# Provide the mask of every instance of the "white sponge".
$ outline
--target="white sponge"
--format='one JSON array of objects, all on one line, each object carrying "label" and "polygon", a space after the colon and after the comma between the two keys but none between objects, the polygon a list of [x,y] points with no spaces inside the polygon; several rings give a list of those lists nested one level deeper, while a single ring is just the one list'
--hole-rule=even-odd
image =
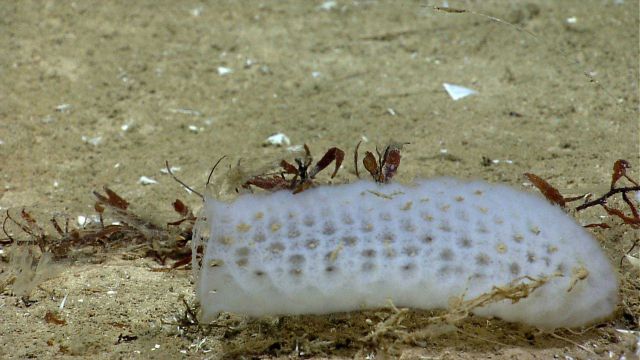
[{"label": "white sponge", "polygon": [[474,313],[546,328],[582,326],[604,318],[612,313],[618,301],[617,280],[614,270],[595,239],[561,210],[540,197],[503,186],[441,178],[406,186],[395,184],[384,185],[363,181],[345,185],[317,187],[295,195],[287,191],[264,194],[246,194],[229,203],[207,198],[194,237],[194,247],[204,245],[204,257],[200,268],[194,260],[197,283],[197,295],[202,307],[203,321],[212,321],[222,310],[256,316],[268,314],[317,314],[383,307],[391,300],[396,306],[424,309],[446,308],[452,298],[471,299],[516,281],[547,278],[548,282],[517,303],[504,300],[474,309]]}]

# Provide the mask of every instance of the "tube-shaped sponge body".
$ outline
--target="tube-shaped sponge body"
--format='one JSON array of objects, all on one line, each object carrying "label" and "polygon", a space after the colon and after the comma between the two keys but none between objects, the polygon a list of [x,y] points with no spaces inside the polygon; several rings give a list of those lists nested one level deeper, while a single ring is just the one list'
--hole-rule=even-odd
[{"label": "tube-shaped sponge body", "polygon": [[194,260],[198,295],[204,321],[212,321],[221,310],[251,315],[320,314],[387,306],[390,299],[396,306],[424,309],[447,308],[451,298],[471,299],[516,282],[529,283],[537,279],[547,279],[546,283],[515,303],[509,300],[502,300],[474,309],[474,313],[545,328],[570,327],[585,325],[609,316],[618,302],[617,279],[613,268],[596,240],[563,211],[539,196],[518,191],[506,186],[477,182],[466,182],[450,178],[438,178],[409,185],[376,183],[363,181],[343,185],[315,187],[298,194],[282,191],[266,194],[243,194],[230,203],[207,198],[194,235],[194,249],[202,245],[204,250],[202,262]]}]

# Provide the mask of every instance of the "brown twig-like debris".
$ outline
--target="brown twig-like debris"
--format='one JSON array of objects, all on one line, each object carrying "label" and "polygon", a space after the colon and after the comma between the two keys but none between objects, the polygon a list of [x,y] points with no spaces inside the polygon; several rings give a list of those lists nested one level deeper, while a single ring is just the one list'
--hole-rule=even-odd
[{"label": "brown twig-like debris", "polygon": [[[468,317],[471,312],[475,309],[486,305],[504,300],[511,300],[512,303],[516,303],[530,295],[534,291],[545,284],[551,279],[554,275],[537,278],[526,276],[515,279],[510,283],[505,286],[494,286],[491,291],[480,295],[474,298],[465,301],[463,297],[451,299],[449,311],[441,317],[435,318],[449,324],[455,324]],[[528,279],[528,283],[523,281]]]},{"label": "brown twig-like debris", "polygon": [[[623,223],[636,229],[640,228],[640,213],[638,210],[638,205],[630,198],[629,194],[640,191],[640,187],[639,183],[627,175],[627,169],[631,168],[629,162],[620,158],[614,163],[612,171],[610,189],[608,192],[593,200],[589,200],[589,197],[585,196],[570,198],[563,197],[557,189],[541,178],[531,173],[524,174],[540,192],[552,203],[560,206],[566,209],[566,203],[581,198],[585,198],[585,202],[573,209],[577,212],[599,205],[605,210],[607,214],[620,219]],[[630,215],[621,209],[615,208],[608,205],[609,199],[619,193],[622,199],[629,209]],[[586,228],[610,228],[611,226],[605,223],[597,223],[585,225]],[[633,186],[616,187],[618,183],[623,178],[627,179]],[[637,239],[625,255],[629,255],[639,242],[640,244],[640,239]],[[621,265],[626,256],[622,256],[620,260]]]},{"label": "brown twig-like debris", "polygon": [[[165,226],[159,226],[135,214],[129,210],[129,202],[108,187],[104,187],[104,194],[94,191],[97,201],[94,207],[100,218],[100,223],[89,224],[80,228],[70,228],[68,216],[63,223],[59,223],[59,216],[54,216],[49,220],[54,231],[50,235],[27,210],[21,209],[19,219],[8,210],[2,224],[2,231],[6,234],[6,239],[2,239],[2,245],[36,245],[42,254],[51,252],[55,259],[65,258],[69,256],[71,252],[87,248],[131,248],[132,244],[145,251],[143,255],[153,257],[163,265],[168,257],[177,261],[171,268],[182,267],[190,262],[191,250],[187,243],[191,239],[193,226],[196,218],[191,210],[183,202],[178,199],[173,203],[174,210],[182,217],[179,221],[170,222]],[[108,210],[117,221],[109,225],[104,224],[104,213]],[[10,232],[12,226],[16,227],[29,237],[21,239]]]},{"label": "brown twig-like debris", "polygon": [[[431,317],[427,319],[426,327],[416,331],[409,331],[401,325],[409,310],[405,308],[398,309],[392,302],[390,306],[393,313],[375,326],[374,330],[367,335],[359,339],[361,342],[377,344],[382,343],[384,338],[391,338],[397,341],[407,343],[420,344],[425,339],[445,333],[457,330],[456,326],[463,320],[469,317],[473,310],[491,304],[505,300],[510,300],[514,304],[526,298],[539,288],[556,276],[561,276],[559,273],[536,278],[528,276],[518,278],[503,286],[495,286],[489,291],[471,299],[465,300],[464,294],[459,297],[450,299],[449,308],[443,315]],[[584,280],[584,277],[577,277],[576,282]]]},{"label": "brown twig-like debris", "polygon": [[[635,192],[640,191],[640,185],[626,174],[626,170],[631,167],[628,161],[620,159],[615,162],[613,166],[610,189],[607,193],[593,200],[586,201],[573,209],[578,212],[594,206],[600,205],[608,214],[619,218],[626,224],[636,228],[640,228],[640,216],[637,205],[629,198],[629,194]],[[565,208],[567,202],[574,201],[583,198],[587,199],[587,196],[569,197],[563,197],[559,191],[545,180],[534,174],[528,173],[524,174],[541,193],[552,203]],[[608,206],[608,200],[616,194],[620,194],[623,200],[629,208],[631,215],[627,215],[623,210],[618,209]],[[615,187],[621,178],[625,178],[634,185],[633,186],[619,187]],[[590,224],[585,227],[598,227],[607,228],[608,224]]]},{"label": "brown twig-like debris", "polygon": [[561,195],[559,191],[545,180],[532,173],[525,173],[524,175],[550,202],[564,208],[566,204],[565,198]]}]

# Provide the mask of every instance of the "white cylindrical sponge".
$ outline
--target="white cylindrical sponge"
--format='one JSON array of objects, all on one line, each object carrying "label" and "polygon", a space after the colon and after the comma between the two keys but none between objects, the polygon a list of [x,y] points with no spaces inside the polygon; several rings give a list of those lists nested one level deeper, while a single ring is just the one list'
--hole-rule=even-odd
[{"label": "white cylindrical sponge", "polygon": [[390,300],[397,306],[425,309],[447,308],[451,298],[471,299],[515,283],[530,283],[544,278],[544,284],[519,301],[502,300],[473,309],[476,314],[525,323],[543,328],[572,327],[588,324],[610,315],[618,302],[616,274],[596,240],[564,212],[538,196],[517,191],[505,186],[440,178],[405,186],[398,184],[382,185],[366,181],[346,185],[317,187],[298,194],[283,191],[267,194],[246,194],[229,203],[207,198],[194,237],[194,248],[204,245],[204,256],[200,266],[194,261],[197,283],[197,293],[204,321],[212,321],[221,310],[257,316],[268,314],[317,314],[382,307]]}]

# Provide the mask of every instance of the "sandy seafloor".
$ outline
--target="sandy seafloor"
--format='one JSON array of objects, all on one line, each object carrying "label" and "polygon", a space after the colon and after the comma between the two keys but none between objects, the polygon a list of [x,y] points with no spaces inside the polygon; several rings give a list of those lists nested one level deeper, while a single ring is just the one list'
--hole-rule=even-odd
[{"label": "sandy seafloor", "polygon": [[[522,174],[529,171],[548,179],[565,194],[606,193],[614,160],[629,159],[635,179],[640,173],[638,122],[639,14],[638,1],[449,1],[450,6],[470,9],[507,20],[516,26],[498,24],[478,15],[435,12],[431,2],[339,1],[332,7],[317,1],[240,2],[228,1],[75,1],[0,1],[0,210],[17,214],[25,206],[45,226],[52,214],[93,215],[93,191],[107,184],[130,201],[134,212],[159,224],[176,219],[170,203],[179,197],[196,209],[201,202],[160,171],[166,159],[179,168],[178,176],[201,190],[213,162],[224,154],[252,169],[293,156],[283,148],[262,145],[272,133],[284,132],[294,145],[308,144],[317,157],[333,145],[349,154],[334,183],[355,180],[352,159],[355,144],[364,138],[367,151],[394,141],[411,142],[404,150],[398,180],[445,175],[507,183],[529,192]],[[227,356],[345,358],[370,355],[422,359],[520,359],[633,357],[638,348],[639,272],[619,259],[639,235],[607,218],[614,228],[593,231],[620,272],[622,304],[613,318],[587,330],[557,331],[565,340],[499,320],[473,318],[459,325],[459,331],[410,344],[396,344],[392,352],[385,352],[389,344],[361,344],[355,340],[367,334],[388,312],[373,311],[327,316],[289,317],[250,320],[226,314],[218,327],[183,334],[171,321],[185,311],[181,299],[194,300],[190,271],[150,272],[157,264],[151,259],[129,257],[124,250],[57,264],[57,275],[34,290],[28,307],[7,288],[0,293],[0,358],[216,358]],[[444,82],[466,86],[477,91],[476,95],[454,102],[443,89]],[[429,313],[414,311],[403,324],[415,330]],[[596,208],[577,216],[582,223],[597,221],[604,212]],[[44,321],[47,311],[55,311],[67,324],[58,325]],[[8,271],[11,248],[3,248],[0,271]],[[152,177],[159,183],[145,186],[138,183],[140,176]],[[227,165],[214,173],[214,182],[223,177]],[[221,67],[232,69],[231,73],[220,75]],[[66,295],[65,308],[57,310]],[[318,181],[328,182],[325,172]],[[585,71],[599,83],[590,82]]]}]

